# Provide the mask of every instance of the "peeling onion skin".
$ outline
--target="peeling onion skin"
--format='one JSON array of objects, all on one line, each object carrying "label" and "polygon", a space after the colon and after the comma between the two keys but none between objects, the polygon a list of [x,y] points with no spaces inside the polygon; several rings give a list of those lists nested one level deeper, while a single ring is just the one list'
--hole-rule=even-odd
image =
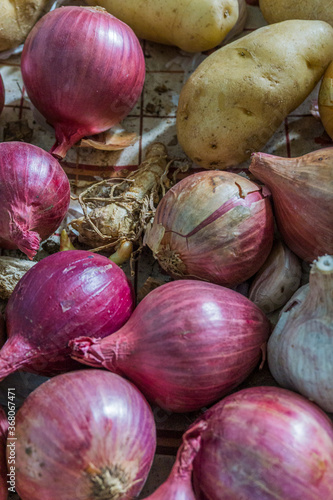
[{"label": "peeling onion skin", "polygon": [[193,481],[197,500],[260,500],[304,500],[333,499],[333,428],[331,420],[319,407],[298,394],[276,387],[250,387],[227,397],[204,413],[198,422],[206,422],[207,428],[201,435],[201,447],[193,463]]},{"label": "peeling onion skin", "polygon": [[69,355],[68,341],[83,333],[98,337],[109,335],[119,329],[129,319],[134,307],[134,299],[132,287],[123,271],[106,257],[91,252],[78,250],[59,252],[49,256],[36,263],[20,280],[10,298],[5,311],[8,339],[0,351],[0,380],[19,369],[42,375],[50,376],[79,367],[78,363],[73,363]]},{"label": "peeling onion skin", "polygon": [[5,90],[2,77],[0,73],[0,116],[2,112],[4,107],[5,99]]},{"label": "peeling onion skin", "polygon": [[19,249],[31,259],[35,256],[41,242],[53,234],[59,226],[67,212],[70,201],[70,186],[67,176],[57,160],[51,155],[39,147],[22,142],[13,141],[0,143],[0,248],[13,249]]},{"label": "peeling onion skin", "polygon": [[187,278],[204,280],[224,286],[233,287],[245,281],[256,273],[268,257],[273,244],[274,224],[270,201],[261,194],[261,188],[245,178],[233,173],[217,171],[205,171],[190,175],[179,182],[167,192],[158,205],[151,229],[146,232],[145,241],[164,270],[174,278]]},{"label": "peeling onion skin", "polygon": [[83,137],[100,133],[107,130],[125,118],[137,101],[142,91],[145,75],[145,61],[139,41],[133,31],[124,23],[100,8],[67,6],[58,8],[42,17],[31,31],[25,43],[21,60],[22,74],[27,93],[33,104],[38,110],[55,129],[56,142],[50,152],[55,156],[63,158],[70,147]]},{"label": "peeling onion skin", "polygon": [[303,260],[310,262],[327,253],[333,255],[333,227],[332,223],[333,203],[332,189],[333,173],[333,146],[308,153],[300,157],[294,158],[286,158],[264,153],[253,153],[249,169],[255,177],[268,186],[272,194],[274,213],[278,228],[283,240],[292,251]]},{"label": "peeling onion skin", "polygon": [[297,291],[281,311],[279,318],[267,345],[267,357],[270,370],[274,378],[281,386],[298,392],[318,404],[323,410],[333,413],[333,365],[332,361],[333,353],[333,256],[322,256],[313,263],[310,272],[309,283]]},{"label": "peeling onion skin", "polygon": [[125,500],[136,497],[141,491],[153,461],[156,444],[156,429],[151,409],[139,391],[129,382],[114,374],[98,370],[79,370],[55,377],[40,386],[28,396],[16,415],[16,489],[22,500],[100,500],[108,499]]},{"label": "peeling onion skin", "polygon": [[248,299],[235,291],[210,283],[192,280],[179,280],[162,285],[151,292],[140,302],[127,322],[119,331],[101,340],[81,337],[69,342],[73,358],[87,365],[104,368],[129,378],[149,400],[171,412],[186,412],[198,410],[204,406],[214,402],[240,384],[254,369],[261,359],[263,346],[268,339],[270,331],[270,323],[262,311]]},{"label": "peeling onion skin", "polygon": [[[8,485],[7,480],[11,480],[7,475],[6,446],[7,437],[8,433],[8,422],[6,414],[1,406],[0,409],[0,500],[7,500],[8,496]],[[7,466],[10,467],[13,463],[13,462]]]}]

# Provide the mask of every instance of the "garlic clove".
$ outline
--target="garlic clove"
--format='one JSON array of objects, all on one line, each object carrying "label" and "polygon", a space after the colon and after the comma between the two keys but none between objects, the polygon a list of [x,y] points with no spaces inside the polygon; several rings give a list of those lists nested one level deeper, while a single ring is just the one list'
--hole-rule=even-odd
[{"label": "garlic clove", "polygon": [[324,411],[333,412],[333,365],[332,361],[333,345],[333,256],[326,255],[318,258],[311,267],[309,284],[301,287],[285,306],[282,310],[279,320],[268,342],[267,348],[268,366],[275,380],[283,387],[297,391],[318,404]]},{"label": "garlic clove", "polygon": [[276,241],[270,254],[264,264],[255,276],[250,288],[249,295],[249,299],[251,300],[266,313],[271,313],[285,305],[300,285],[302,272],[301,264],[297,256],[281,241]]},{"label": "garlic clove", "polygon": [[290,249],[302,259],[311,262],[319,256],[328,253],[333,253],[333,226],[332,222],[333,204],[333,146],[309,153],[297,158],[284,158],[263,153],[253,153],[251,164],[249,168],[256,178],[267,185],[272,194],[275,216],[279,231],[283,239]]}]

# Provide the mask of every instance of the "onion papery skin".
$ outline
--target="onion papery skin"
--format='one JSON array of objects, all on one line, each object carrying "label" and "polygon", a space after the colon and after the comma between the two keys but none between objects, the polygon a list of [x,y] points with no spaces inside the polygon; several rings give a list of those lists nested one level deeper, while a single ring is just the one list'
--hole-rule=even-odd
[{"label": "onion papery skin", "polygon": [[[11,480],[7,473],[6,446],[7,441],[8,429],[8,422],[6,414],[1,406],[0,408],[0,500],[7,500],[8,496],[8,488],[10,485],[6,482]],[[10,468],[15,462],[15,456],[13,461],[7,465]],[[8,442],[13,444],[13,439]],[[7,406],[10,407],[10,400]],[[14,447],[15,449],[15,442]]]},{"label": "onion papery skin", "polygon": [[150,247],[162,268],[175,278],[187,278],[204,280],[224,286],[233,287],[245,281],[257,272],[269,255],[273,242],[274,224],[270,201],[261,194],[261,189],[254,183],[236,174],[217,171],[205,171],[193,174],[180,181],[167,192],[158,205],[151,229],[146,232],[145,243]]},{"label": "onion papery skin", "polygon": [[327,253],[333,255],[333,227],[332,223],[333,203],[332,187],[333,171],[333,146],[309,153],[297,158],[284,158],[264,153],[253,153],[250,168],[253,175],[268,186],[272,194],[275,217],[280,234],[287,245],[294,253],[302,259],[310,262]]},{"label": "onion papery skin", "polygon": [[312,264],[309,279],[309,284],[305,285],[295,293],[282,310],[277,323],[267,345],[267,357],[270,371],[277,382],[282,386],[300,393],[316,403],[324,410],[333,413],[333,365],[332,361],[333,345],[333,256],[322,256]]},{"label": "onion papery skin", "polygon": [[103,500],[107,499],[122,500],[133,498],[141,491],[151,466],[156,446],[156,429],[151,409],[139,391],[130,383],[117,375],[98,370],[80,370],[58,376],[44,383],[29,395],[17,413],[16,422],[17,447],[16,452],[16,489],[22,500]]},{"label": "onion papery skin", "polygon": [[2,113],[5,101],[5,90],[2,77],[0,73],[0,114]]},{"label": "onion papery skin", "polygon": [[270,330],[270,324],[261,310],[245,297],[234,291],[214,284],[191,280],[180,280],[165,284],[150,292],[137,306],[128,322],[117,333],[100,340],[82,337],[70,342],[73,357],[85,364],[97,367],[103,367],[127,377],[137,386],[148,399],[166,410],[176,412],[186,412],[198,409],[215,401],[230,391],[244,380],[254,369],[260,360],[262,346],[267,341]]},{"label": "onion papery skin", "polygon": [[333,500],[333,426],[327,415],[317,406],[298,394],[276,387],[255,387],[240,391],[227,397],[206,412],[200,419],[208,425],[201,435],[201,447],[193,462],[193,476],[194,490],[198,500],[278,500],[316,500],[321,499]]},{"label": "onion papery skin", "polygon": [[53,155],[63,158],[70,147],[83,137],[100,133],[114,126],[127,116],[137,101],[142,91],[145,77],[145,61],[139,41],[133,31],[124,23],[100,8],[67,6],[56,9],[42,17],[31,31],[25,43],[21,60],[22,74],[27,93],[32,103],[55,129],[56,141],[51,151]]},{"label": "onion papery skin", "polygon": [[0,351],[0,380],[18,369],[48,376],[79,367],[70,359],[68,341],[84,333],[90,336],[103,337],[116,331],[129,319],[134,307],[134,300],[132,287],[123,271],[106,257],[87,251],[76,250],[72,251],[59,252],[49,256],[36,263],[21,279],[15,288],[8,302],[5,312],[8,340]]},{"label": "onion papery skin", "polygon": [[0,143],[0,248],[13,249],[19,249],[31,259],[36,255],[40,242],[51,236],[59,226],[66,214],[70,203],[70,186],[67,176],[57,160],[50,154],[38,147],[27,143],[13,141]]}]

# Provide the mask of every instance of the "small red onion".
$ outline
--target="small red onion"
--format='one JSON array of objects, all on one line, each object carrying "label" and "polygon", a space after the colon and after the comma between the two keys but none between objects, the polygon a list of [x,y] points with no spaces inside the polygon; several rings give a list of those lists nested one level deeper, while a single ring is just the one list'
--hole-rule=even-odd
[{"label": "small red onion", "polygon": [[204,413],[199,422],[206,423],[206,428],[201,435],[200,449],[193,462],[193,481],[196,498],[202,500],[278,500],[316,500],[321,499],[332,500],[333,488],[333,425],[327,415],[315,405],[303,397],[287,390],[275,387],[255,387],[240,391],[227,397]]},{"label": "small red onion", "polygon": [[16,423],[16,489],[22,500],[127,500],[139,494],[144,484],[153,461],[156,444],[156,431],[152,411],[140,392],[130,383],[115,374],[97,370],[80,370],[55,377],[44,383],[28,396],[17,414]]},{"label": "small red onion", "polygon": [[5,100],[5,90],[2,77],[0,73],[0,113],[1,115],[4,106]]},{"label": "small red onion", "polygon": [[19,369],[47,376],[79,367],[69,357],[70,350],[67,346],[69,341],[82,334],[94,337],[103,337],[116,331],[127,321],[133,310],[134,302],[132,287],[123,271],[106,257],[87,251],[75,250],[56,253],[47,257],[35,264],[20,280],[9,299],[5,313],[8,339],[0,351],[0,379]]},{"label": "small red onion", "polygon": [[70,201],[70,186],[67,176],[56,159],[39,147],[21,142],[5,142],[0,144],[0,248],[19,249],[32,259],[38,250],[40,242],[52,235],[66,215]]},{"label": "small red onion", "polygon": [[97,367],[102,367],[125,376],[132,380],[148,399],[169,411],[182,412],[196,410],[217,400],[239,384],[251,373],[261,358],[261,348],[268,338],[270,327],[269,322],[261,310],[245,297],[236,292],[214,284],[191,280],[169,282],[150,292],[139,304],[129,320],[118,332],[101,340],[82,337],[70,342],[73,358],[85,364]]},{"label": "small red onion", "polygon": [[[8,422],[7,417],[3,409],[0,406],[0,500],[7,500],[8,496],[8,488],[12,487],[10,483],[6,481],[10,481],[10,475],[8,477],[7,474],[6,446],[8,430]],[[15,463],[16,462],[8,463],[8,473],[10,474],[11,470]]]},{"label": "small red onion", "polygon": [[200,421],[199,424],[192,426],[190,431],[184,435],[183,442],[178,451],[175,463],[166,481],[152,494],[148,497],[144,500],[196,500],[193,490],[192,483],[192,478],[193,460],[197,453],[200,446],[201,434],[205,427]]},{"label": "small red onion", "polygon": [[51,151],[57,157],[64,157],[68,149],[84,136],[100,133],[119,123],[131,110],[140,96],[143,87],[145,75],[145,65],[143,53],[139,42],[133,31],[124,23],[100,8],[67,6],[56,9],[41,18],[31,31],[25,43],[21,61],[22,74],[27,93],[33,104],[38,110],[55,129],[56,142]]},{"label": "small red onion", "polygon": [[205,171],[193,174],[180,181],[167,192],[158,205],[152,226],[146,233],[145,242],[151,249],[162,267],[174,278],[188,278],[205,280],[225,286],[233,287],[245,281],[257,272],[269,255],[273,242],[274,224],[270,201],[262,195],[261,190],[256,184],[236,174],[218,171]]}]

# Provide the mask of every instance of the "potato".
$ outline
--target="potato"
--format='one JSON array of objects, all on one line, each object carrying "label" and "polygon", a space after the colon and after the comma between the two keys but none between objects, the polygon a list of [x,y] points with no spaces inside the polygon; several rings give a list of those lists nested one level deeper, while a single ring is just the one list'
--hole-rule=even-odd
[{"label": "potato", "polygon": [[255,151],[259,151],[274,133],[287,115],[301,104],[317,84],[333,56],[333,28],[327,23],[320,21],[289,20],[283,22],[265,26],[215,51],[202,62],[186,82],[180,93],[176,122],[178,140],[186,154],[196,163],[204,168],[223,169],[246,160]]},{"label": "potato", "polygon": [[33,26],[39,18],[44,12],[43,10],[48,2],[48,0],[1,0],[0,17],[0,51],[2,51],[14,48],[23,42]]},{"label": "potato", "polygon": [[295,1],[285,0],[259,0],[259,7],[266,21],[271,24],[291,19],[314,20],[321,20],[327,22],[333,26],[333,4],[331,0],[299,0]]},{"label": "potato", "polygon": [[87,0],[87,3],[94,6],[98,5],[105,8],[110,13],[130,26],[138,37],[163,44],[174,45],[188,52],[198,52],[213,48],[222,41],[237,22],[239,10],[238,0],[111,0]]}]

